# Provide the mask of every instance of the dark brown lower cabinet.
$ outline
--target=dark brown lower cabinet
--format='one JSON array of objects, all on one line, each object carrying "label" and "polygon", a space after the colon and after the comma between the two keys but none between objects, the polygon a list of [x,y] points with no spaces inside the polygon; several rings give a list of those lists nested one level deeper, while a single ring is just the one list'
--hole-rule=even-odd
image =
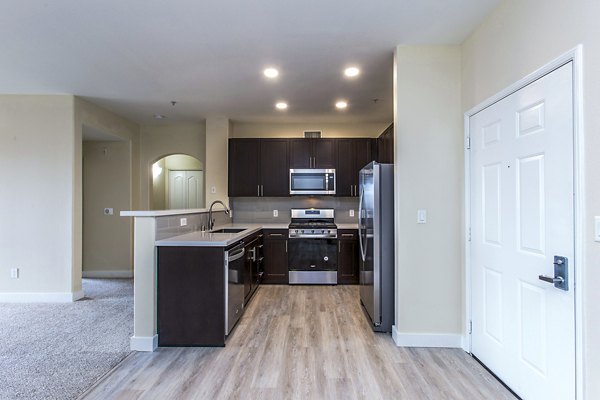
[{"label": "dark brown lower cabinet", "polygon": [[359,253],[358,234],[357,230],[338,230],[338,284],[359,284]]},{"label": "dark brown lower cabinet", "polygon": [[264,258],[263,263],[263,270],[264,274],[262,283],[269,284],[288,284],[289,278],[287,248],[288,230],[279,229],[277,230],[264,230],[263,245]]},{"label": "dark brown lower cabinet", "polygon": [[158,336],[159,346],[225,346],[225,299],[224,248],[206,247],[158,247],[157,278]]}]

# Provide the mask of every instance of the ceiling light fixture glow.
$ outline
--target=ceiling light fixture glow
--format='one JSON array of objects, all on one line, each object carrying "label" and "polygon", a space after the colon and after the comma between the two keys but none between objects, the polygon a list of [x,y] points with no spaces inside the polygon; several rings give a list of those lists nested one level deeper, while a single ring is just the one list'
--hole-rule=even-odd
[{"label": "ceiling light fixture glow", "polygon": [[279,75],[279,71],[276,69],[271,67],[264,69],[263,73],[267,78],[271,78],[271,79],[275,78]]},{"label": "ceiling light fixture glow", "polygon": [[353,67],[349,67],[344,70],[344,75],[348,77],[355,77],[359,75],[360,73],[360,72],[359,68],[352,66]]},{"label": "ceiling light fixture glow", "polygon": [[346,109],[348,105],[349,104],[345,101],[342,100],[338,101],[337,101],[335,105],[337,109]]},{"label": "ceiling light fixture glow", "polygon": [[275,105],[276,108],[280,110],[284,110],[288,108],[288,106],[286,102],[277,102]]}]

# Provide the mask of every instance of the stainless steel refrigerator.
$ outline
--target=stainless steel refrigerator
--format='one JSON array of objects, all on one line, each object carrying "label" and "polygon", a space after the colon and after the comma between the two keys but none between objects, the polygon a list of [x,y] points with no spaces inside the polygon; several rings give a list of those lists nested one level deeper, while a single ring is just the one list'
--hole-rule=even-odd
[{"label": "stainless steel refrigerator", "polygon": [[375,161],[366,166],[360,171],[359,229],[360,259],[360,296],[362,304],[374,331],[383,332],[390,332],[394,321],[394,219],[393,164],[380,164]]}]

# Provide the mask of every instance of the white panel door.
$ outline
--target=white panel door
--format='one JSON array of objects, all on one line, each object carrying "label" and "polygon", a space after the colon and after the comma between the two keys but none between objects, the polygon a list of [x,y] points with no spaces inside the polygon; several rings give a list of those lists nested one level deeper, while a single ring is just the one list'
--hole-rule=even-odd
[{"label": "white panel door", "polygon": [[203,176],[203,171],[197,170],[189,170],[185,171],[169,170],[168,201],[168,209],[181,209],[204,208]]},{"label": "white panel door", "polygon": [[186,200],[186,208],[192,209],[197,208],[204,208],[203,176],[203,171],[197,170],[198,171],[193,170],[191,171],[187,171],[185,176],[187,193]]},{"label": "white panel door", "polygon": [[[560,68],[487,108],[470,118],[471,154],[471,210],[472,353],[524,400],[575,399],[574,245],[573,116],[572,62]],[[539,279],[539,274],[554,277],[554,255],[568,257],[569,291],[564,291]]]}]

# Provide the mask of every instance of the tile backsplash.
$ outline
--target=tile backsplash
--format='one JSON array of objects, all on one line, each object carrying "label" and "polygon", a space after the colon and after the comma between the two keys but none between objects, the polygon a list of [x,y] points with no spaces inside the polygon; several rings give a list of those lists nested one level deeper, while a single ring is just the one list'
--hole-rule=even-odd
[{"label": "tile backsplash", "polygon": [[[357,223],[358,219],[358,198],[351,198],[320,196],[299,196],[297,197],[287,197],[283,198],[279,197],[243,198],[230,198],[230,205],[233,210],[233,218],[234,222],[259,223],[290,223],[290,208],[331,208],[335,209],[335,223]],[[354,210],[354,217],[349,216],[349,210]],[[278,217],[273,216],[274,209],[278,211]]]},{"label": "tile backsplash", "polygon": [[[171,216],[166,216],[156,217],[156,240],[161,240],[170,237],[201,230],[202,226],[208,227],[208,212],[203,213],[185,214]],[[213,210],[213,216],[216,226],[233,222],[225,213],[223,210]],[[181,218],[187,218],[187,225],[181,226],[180,222]]]}]

